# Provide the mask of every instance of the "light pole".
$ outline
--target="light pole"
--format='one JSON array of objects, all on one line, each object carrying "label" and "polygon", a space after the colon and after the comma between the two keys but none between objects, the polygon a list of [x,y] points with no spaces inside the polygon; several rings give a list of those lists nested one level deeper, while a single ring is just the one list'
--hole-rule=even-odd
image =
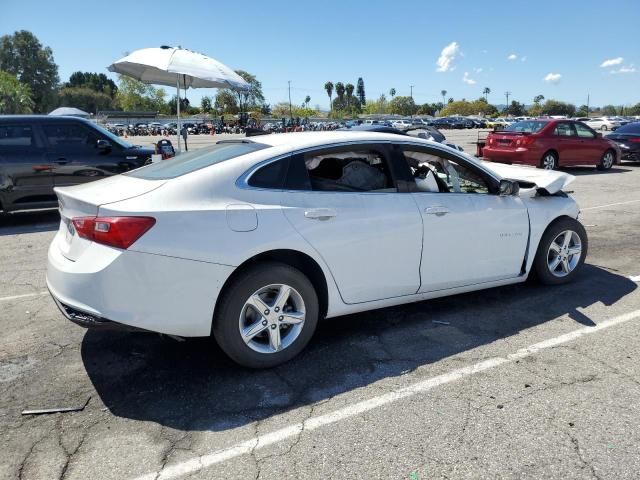
[{"label": "light pole", "polygon": [[506,109],[510,108],[509,107],[509,97],[510,97],[512,92],[508,91],[505,92],[506,100]]},{"label": "light pole", "polygon": [[288,90],[289,104],[290,120],[292,120],[292,114],[291,95],[291,82],[289,79],[288,84]]}]

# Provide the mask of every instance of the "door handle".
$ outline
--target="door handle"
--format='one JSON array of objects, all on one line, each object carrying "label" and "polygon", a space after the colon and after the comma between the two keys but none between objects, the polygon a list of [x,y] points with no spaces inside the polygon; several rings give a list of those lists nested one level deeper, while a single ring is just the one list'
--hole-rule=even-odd
[{"label": "door handle", "polygon": [[313,209],[305,211],[304,216],[310,219],[324,220],[328,220],[336,216],[337,212],[333,209],[325,208],[319,208],[317,209]]},{"label": "door handle", "polygon": [[429,207],[424,210],[426,214],[434,215],[439,216],[443,216],[449,213],[449,209],[445,207],[441,206],[435,206],[433,207]]}]

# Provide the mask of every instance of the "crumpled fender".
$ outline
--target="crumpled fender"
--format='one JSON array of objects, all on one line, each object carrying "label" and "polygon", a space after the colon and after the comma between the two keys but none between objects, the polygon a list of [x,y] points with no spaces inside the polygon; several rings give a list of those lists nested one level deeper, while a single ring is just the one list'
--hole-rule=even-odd
[{"label": "crumpled fender", "polygon": [[529,167],[502,164],[484,161],[481,161],[482,165],[487,169],[497,174],[501,177],[533,183],[536,185],[537,189],[542,189],[549,194],[554,194],[562,190],[575,180],[575,176],[562,172],[551,170],[546,170]]}]

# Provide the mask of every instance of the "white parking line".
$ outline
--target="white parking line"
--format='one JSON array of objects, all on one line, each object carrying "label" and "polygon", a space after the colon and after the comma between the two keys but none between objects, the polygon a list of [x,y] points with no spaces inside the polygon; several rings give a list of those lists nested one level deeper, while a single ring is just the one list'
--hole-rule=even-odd
[{"label": "white parking line", "polygon": [[602,205],[583,208],[580,209],[580,211],[584,211],[597,209],[609,207],[614,206],[631,204],[640,202],[640,199],[636,200],[634,200],[623,202],[614,203]]},{"label": "white parking line", "polygon": [[630,276],[629,279],[634,282],[640,282],[640,275],[636,275],[638,276]]},{"label": "white parking line", "polygon": [[5,301],[9,301],[17,299],[30,297],[47,295],[49,293],[46,291],[43,292],[26,294],[11,296],[4,297],[0,297],[0,302]]},{"label": "white parking line", "polygon": [[134,480],[169,480],[192,474],[203,469],[295,437],[304,431],[310,431],[345,420],[360,414],[391,403],[426,392],[438,386],[454,382],[461,379],[532,355],[542,350],[549,349],[587,335],[630,321],[640,317],[640,309],[599,323],[595,326],[581,328],[565,334],[534,344],[503,357],[496,357],[425,380],[413,384],[348,406],[344,408],[297,423],[269,433],[257,436],[235,445],[165,467],[159,472],[150,473],[135,478]]}]

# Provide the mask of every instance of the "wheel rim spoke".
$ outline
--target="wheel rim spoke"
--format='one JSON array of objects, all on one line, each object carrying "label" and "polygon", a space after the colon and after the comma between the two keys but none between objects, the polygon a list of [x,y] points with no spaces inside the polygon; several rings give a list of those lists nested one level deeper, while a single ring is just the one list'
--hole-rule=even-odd
[{"label": "wheel rim spoke", "polygon": [[561,249],[561,246],[556,243],[555,244],[555,241],[551,243],[550,250],[556,253],[557,254],[559,254]]},{"label": "wheel rim spoke", "polygon": [[568,255],[572,256],[573,255],[577,255],[581,254],[581,247],[577,246],[575,246],[568,249]]},{"label": "wheel rim spoke", "polygon": [[282,315],[282,320],[280,320],[280,324],[291,325],[295,325],[299,324],[303,322],[305,318],[305,313],[301,312],[287,312]]},{"label": "wheel rim spoke", "polygon": [[572,237],[572,232],[568,231],[565,234],[563,242],[563,248],[568,248],[570,244]]},{"label": "wheel rim spoke", "polygon": [[269,328],[269,345],[273,351],[279,351],[281,347],[281,334],[279,326],[276,326],[276,328]]},{"label": "wheel rim spoke", "polygon": [[558,256],[556,256],[549,264],[549,268],[552,272],[556,270],[558,266],[561,262],[561,258]]},{"label": "wheel rim spoke", "polygon": [[270,307],[261,299],[259,295],[255,294],[246,302],[253,307],[261,316],[266,312],[270,311]]},{"label": "wheel rim spoke", "polygon": [[268,324],[266,325],[264,324],[265,320],[261,317],[260,319],[250,326],[242,330],[242,337],[245,343],[249,344],[248,343],[253,340],[256,336],[262,332],[267,328]]},{"label": "wheel rim spoke", "polygon": [[568,274],[570,271],[571,270],[567,259],[563,259],[561,262],[562,269],[563,273]]},{"label": "wheel rim spoke", "polygon": [[283,285],[280,290],[276,299],[274,303],[274,308],[278,308],[281,311],[285,305],[291,293],[291,288],[285,285]]}]

